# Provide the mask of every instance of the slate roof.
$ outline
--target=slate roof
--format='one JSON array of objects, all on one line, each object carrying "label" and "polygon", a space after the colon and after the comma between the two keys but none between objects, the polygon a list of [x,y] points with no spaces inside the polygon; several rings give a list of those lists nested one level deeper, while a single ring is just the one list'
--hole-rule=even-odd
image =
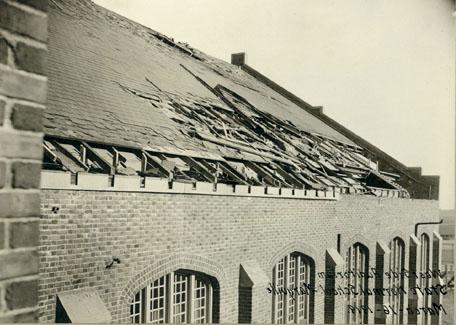
[{"label": "slate roof", "polygon": [[194,57],[161,41],[162,35],[94,4],[89,1],[58,0],[50,3],[49,36],[49,93],[44,125],[46,134],[89,140],[97,140],[119,144],[132,143],[142,146],[146,144],[153,146],[173,146],[202,150],[200,144],[181,135],[176,124],[161,110],[147,102],[122,90],[123,86],[154,94],[162,101],[169,102],[168,93],[184,99],[209,104],[224,104],[180,65],[184,66],[212,86],[220,84],[238,93],[257,107],[280,118],[292,121],[295,125],[304,130],[324,135],[342,142],[353,144],[350,140],[239,69],[223,61],[213,58],[193,49],[189,50],[196,53]]},{"label": "slate roof", "polygon": [[[245,181],[250,184],[280,184],[288,186],[304,186],[317,189],[338,187],[371,192],[378,188],[393,189],[408,197],[407,192],[394,182],[394,176],[381,173],[371,161],[362,155],[362,150],[346,137],[236,66],[209,56],[199,51],[99,6],[88,0],[53,0],[49,2],[48,81],[48,102],[43,122],[47,139],[54,137],[129,148],[135,148],[152,153],[169,153],[212,160],[224,161],[224,176],[234,176],[235,161],[227,162],[224,158],[245,161],[241,169]],[[87,165],[87,161],[78,161],[84,154],[73,143],[62,144],[45,141],[45,160],[45,168],[59,161],[61,168],[74,172],[79,170],[94,171],[107,170],[118,172],[117,166],[110,166],[114,149],[94,148],[108,160],[95,157],[94,168]],[[204,173],[207,167],[219,175],[219,168],[209,161],[189,163]],[[155,163],[169,165],[174,158],[157,155]],[[141,151],[133,154],[134,166],[139,166]],[[249,182],[250,169],[258,178]],[[258,166],[249,162],[262,162],[266,165]],[[123,159],[130,154],[124,151]],[[191,168],[187,175],[196,172]],[[135,167],[138,174],[143,172]]]}]

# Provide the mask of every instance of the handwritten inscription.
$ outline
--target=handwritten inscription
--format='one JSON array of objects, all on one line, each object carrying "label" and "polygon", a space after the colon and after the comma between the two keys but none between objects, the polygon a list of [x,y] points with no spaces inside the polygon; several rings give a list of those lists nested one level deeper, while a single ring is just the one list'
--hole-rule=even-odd
[{"label": "handwritten inscription", "polygon": [[[436,315],[442,312],[445,316],[447,313],[445,309],[442,304],[433,303],[431,307],[427,307],[413,308],[409,307],[405,309],[406,312],[410,315],[414,314],[418,315],[423,314],[432,315]],[[360,314],[364,314],[365,312],[370,313],[375,313],[368,305],[362,305],[358,306],[354,305],[348,305],[348,312],[353,314],[357,313]],[[383,313],[386,315],[396,315],[404,310],[402,309],[397,310],[393,306],[389,305],[382,305],[382,308],[377,308],[376,311],[378,313]]]},{"label": "handwritten inscription", "polygon": [[408,291],[402,286],[391,288],[376,288],[372,289],[368,288],[363,288],[362,286],[356,287],[352,285],[342,287],[342,285],[334,289],[327,289],[321,284],[317,287],[305,283],[301,285],[301,287],[286,288],[282,287],[277,287],[273,284],[270,283],[267,289],[268,293],[275,295],[288,295],[293,297],[295,295],[309,295],[312,293],[323,293],[326,295],[351,295],[358,296],[356,295],[381,296],[392,296],[404,294],[411,294],[415,295],[419,293],[422,295],[429,295],[438,294],[447,295],[449,287],[446,284],[442,285],[438,284],[427,287],[419,287],[419,286],[408,288]]}]

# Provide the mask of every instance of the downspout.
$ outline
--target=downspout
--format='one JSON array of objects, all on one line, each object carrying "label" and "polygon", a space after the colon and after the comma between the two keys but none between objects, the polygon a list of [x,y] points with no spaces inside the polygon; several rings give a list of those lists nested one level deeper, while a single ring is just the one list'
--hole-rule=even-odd
[{"label": "downspout", "polygon": [[437,224],[441,224],[443,223],[443,219],[442,219],[438,222],[420,222],[415,224],[415,236],[417,236],[418,231],[418,227],[421,225],[426,225]]}]

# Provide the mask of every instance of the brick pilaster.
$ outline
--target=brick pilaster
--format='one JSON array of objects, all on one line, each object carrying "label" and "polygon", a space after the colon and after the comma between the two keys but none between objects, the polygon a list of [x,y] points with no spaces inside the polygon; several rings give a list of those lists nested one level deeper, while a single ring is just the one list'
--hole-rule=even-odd
[{"label": "brick pilaster", "polygon": [[39,261],[38,254],[39,232],[40,198],[39,194],[42,148],[42,113],[45,108],[47,80],[46,76],[47,38],[47,0],[0,0],[0,261],[0,323],[9,322],[38,322],[38,283]]}]

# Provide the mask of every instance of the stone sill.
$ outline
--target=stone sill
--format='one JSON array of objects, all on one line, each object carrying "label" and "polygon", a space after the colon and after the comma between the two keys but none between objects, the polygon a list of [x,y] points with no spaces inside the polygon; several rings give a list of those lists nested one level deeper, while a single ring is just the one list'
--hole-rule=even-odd
[{"label": "stone sill", "polygon": [[165,193],[230,196],[262,197],[281,198],[324,200],[338,200],[340,196],[337,191],[303,190],[286,188],[240,185],[218,184],[204,182],[186,183],[176,181],[169,183],[167,179],[150,177],[131,176],[83,173],[77,173],[77,184],[72,183],[72,177],[71,173],[58,171],[42,170],[41,175],[41,189],[68,190],[100,191],[117,192],[132,192]]}]

